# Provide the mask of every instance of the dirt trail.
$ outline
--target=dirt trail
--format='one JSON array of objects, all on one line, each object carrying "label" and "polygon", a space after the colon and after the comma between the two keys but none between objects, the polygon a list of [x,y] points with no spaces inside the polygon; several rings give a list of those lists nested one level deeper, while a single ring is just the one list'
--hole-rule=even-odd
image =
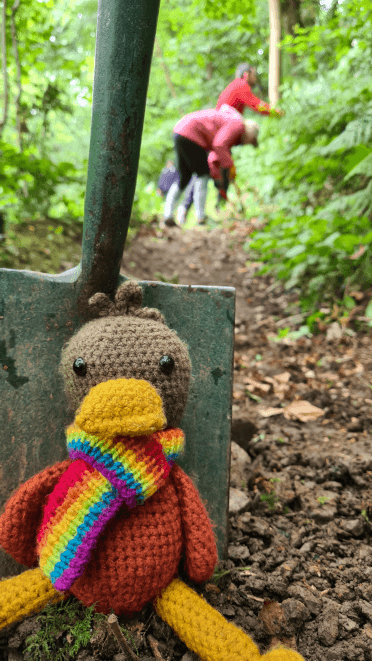
[{"label": "dirt trail", "polygon": [[[124,256],[122,267],[124,274],[142,279],[165,279],[183,284],[224,285],[237,287],[233,418],[233,455],[229,558],[225,568],[231,571],[219,580],[218,591],[208,587],[204,594],[224,615],[248,631],[265,650],[277,638],[297,647],[307,661],[372,660],[372,548],[371,544],[372,500],[372,390],[372,346],[370,337],[362,334],[346,335],[327,342],[325,334],[293,340],[272,341],[281,327],[300,328],[302,320],[296,294],[285,292],[281,284],[257,275],[257,264],[246,265],[248,255],[241,249],[247,235],[247,225],[236,223],[232,230],[167,230],[164,234],[153,231],[154,236],[138,236]],[[317,409],[305,412],[306,423],[294,416],[301,415],[299,405],[286,413],[286,406],[297,401],[306,401]],[[265,417],[271,409],[277,409],[276,415]]]}]

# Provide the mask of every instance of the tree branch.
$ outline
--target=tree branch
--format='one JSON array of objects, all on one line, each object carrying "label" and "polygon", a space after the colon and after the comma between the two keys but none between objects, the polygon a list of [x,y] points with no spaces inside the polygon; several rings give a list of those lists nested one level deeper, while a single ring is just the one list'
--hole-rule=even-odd
[{"label": "tree branch", "polygon": [[3,0],[2,16],[1,31],[1,41],[2,63],[3,84],[4,92],[3,116],[0,122],[0,138],[1,138],[3,130],[6,124],[8,115],[8,102],[9,94],[8,85],[7,62],[6,39],[6,11],[7,7],[6,0]]}]

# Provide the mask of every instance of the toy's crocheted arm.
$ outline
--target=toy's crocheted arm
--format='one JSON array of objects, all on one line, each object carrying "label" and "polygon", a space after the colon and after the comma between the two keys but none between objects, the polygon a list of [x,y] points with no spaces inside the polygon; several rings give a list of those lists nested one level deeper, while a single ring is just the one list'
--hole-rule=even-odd
[{"label": "toy's crocheted arm", "polygon": [[65,460],[45,469],[22,485],[18,489],[5,505],[5,509],[0,518],[0,546],[18,562],[30,567],[37,565],[36,546],[36,534],[41,521],[42,509],[48,495],[53,489],[61,475],[72,461]]},{"label": "toy's crocheted arm", "polygon": [[191,580],[198,582],[202,582],[208,579],[212,575],[218,559],[215,540],[210,520],[198,493],[190,478],[183,472],[181,468],[176,465],[172,468],[171,478],[177,492],[181,512],[185,543],[185,549],[186,571]]}]

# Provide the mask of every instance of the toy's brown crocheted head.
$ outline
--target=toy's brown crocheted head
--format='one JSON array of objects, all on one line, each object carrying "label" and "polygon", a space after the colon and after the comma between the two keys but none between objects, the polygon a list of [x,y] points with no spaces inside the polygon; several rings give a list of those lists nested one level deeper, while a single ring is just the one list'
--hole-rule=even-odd
[{"label": "toy's brown crocheted head", "polygon": [[120,379],[136,379],[148,382],[161,397],[167,427],[175,427],[179,425],[186,404],[190,374],[190,362],[186,345],[178,338],[177,334],[166,326],[164,318],[158,310],[149,308],[141,308],[142,300],[142,290],[136,281],[126,281],[117,292],[113,303],[106,294],[97,293],[89,301],[92,311],[98,318],[86,324],[69,341],[62,354],[61,368],[65,383],[66,393],[72,408],[76,410],[93,386],[108,381]]}]

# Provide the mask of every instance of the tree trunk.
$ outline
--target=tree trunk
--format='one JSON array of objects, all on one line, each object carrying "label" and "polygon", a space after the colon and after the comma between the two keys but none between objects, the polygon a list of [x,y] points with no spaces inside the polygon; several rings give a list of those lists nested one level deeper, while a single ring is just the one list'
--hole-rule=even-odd
[{"label": "tree trunk", "polygon": [[[281,1],[282,28],[283,27],[285,33],[295,37],[295,26],[297,25],[302,28],[304,27],[301,17],[300,10],[300,0],[286,0],[285,2]],[[297,57],[295,53],[289,53],[289,58],[292,66],[295,66],[297,63]]]},{"label": "tree trunk", "polygon": [[279,0],[269,0],[270,32],[269,57],[269,100],[271,105],[275,105],[279,99],[280,66],[280,51],[278,47],[280,40],[281,29],[280,22],[280,7]]}]

